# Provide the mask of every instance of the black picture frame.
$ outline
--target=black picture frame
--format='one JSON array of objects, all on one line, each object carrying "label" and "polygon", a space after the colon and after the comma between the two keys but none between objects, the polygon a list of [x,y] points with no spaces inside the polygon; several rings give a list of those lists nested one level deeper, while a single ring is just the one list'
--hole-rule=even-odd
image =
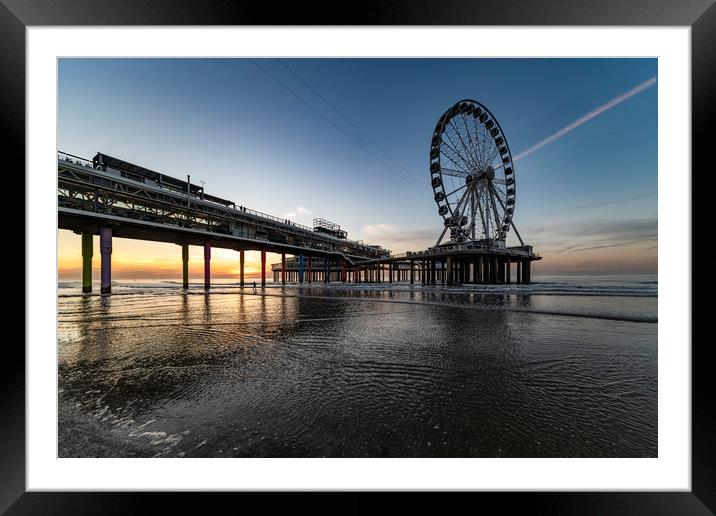
[{"label": "black picture frame", "polygon": [[[0,0],[0,72],[3,139],[12,151],[14,170],[22,162],[24,171],[25,131],[25,30],[27,26],[122,25],[504,25],[643,26],[691,26],[692,60],[692,168],[707,173],[713,169],[707,160],[714,127],[716,84],[716,7],[713,0],[603,0],[503,1],[499,2],[460,0],[429,2],[424,0],[372,1],[342,5],[296,3],[278,6],[270,2],[232,2],[224,0],[193,2],[182,0],[95,0],[89,3],[76,0]],[[499,504],[501,511],[522,508],[534,513],[565,514],[709,514],[716,511],[716,463],[714,456],[716,433],[709,352],[710,339],[692,341],[692,492],[545,493],[471,493],[468,505],[483,507]],[[165,512],[175,504],[185,510],[196,507],[206,511],[205,502],[189,500],[185,494],[91,493],[49,493],[25,492],[25,353],[21,347],[6,339],[0,390],[0,511],[8,514],[123,513],[143,512],[148,507],[146,497],[160,497]],[[292,495],[291,503],[310,507],[314,511],[362,512],[382,503],[382,496],[353,494],[328,503],[299,494]],[[265,500],[244,494],[237,511],[266,511]],[[447,509],[445,502],[416,496],[412,499],[423,509]]]}]

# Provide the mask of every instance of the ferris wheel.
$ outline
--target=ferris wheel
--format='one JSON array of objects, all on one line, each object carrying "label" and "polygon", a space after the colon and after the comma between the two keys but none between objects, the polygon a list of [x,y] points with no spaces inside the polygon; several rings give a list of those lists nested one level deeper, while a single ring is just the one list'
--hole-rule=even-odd
[{"label": "ferris wheel", "polygon": [[474,100],[466,99],[456,103],[441,116],[435,127],[430,148],[430,170],[434,199],[438,206],[438,214],[444,219],[444,229],[437,243],[438,246],[449,230],[451,242],[483,240],[504,241],[513,219],[516,197],[516,184],[511,152],[505,136],[497,120],[485,106]]}]

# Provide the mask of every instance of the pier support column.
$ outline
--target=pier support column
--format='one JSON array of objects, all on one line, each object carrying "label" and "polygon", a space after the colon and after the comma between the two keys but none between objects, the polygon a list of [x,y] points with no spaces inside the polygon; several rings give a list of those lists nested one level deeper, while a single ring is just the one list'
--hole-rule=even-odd
[{"label": "pier support column", "polygon": [[266,273],[265,269],[266,257],[266,252],[265,250],[261,250],[261,286],[265,288],[266,282]]},{"label": "pier support column", "polygon": [[104,227],[100,229],[100,242],[101,264],[101,293],[106,294],[111,293],[111,265],[112,243],[112,229],[110,228]]},{"label": "pier support column", "polygon": [[83,261],[82,274],[82,293],[90,293],[92,290],[92,268],[93,246],[93,235],[90,233],[82,233],[81,238],[82,257]]},{"label": "pier support column", "polygon": [[410,284],[414,284],[414,263],[411,259],[410,264]]},{"label": "pier support column", "polygon": [[341,266],[341,282],[345,283],[346,281],[346,265],[345,261],[342,261]]},{"label": "pier support column", "polygon": [[450,284],[449,285],[453,283],[453,264],[452,259],[449,255],[447,258],[447,284]]},{"label": "pier support column", "polygon": [[522,270],[522,262],[523,261],[519,260],[516,263],[516,282],[519,284],[523,283]]},{"label": "pier support column", "polygon": [[245,281],[245,273],[244,275],[245,269],[245,252],[244,250],[240,250],[240,287],[244,287]]},{"label": "pier support column", "polygon": [[211,281],[210,271],[211,249],[211,242],[205,242],[204,247],[204,285],[205,289],[209,289]]},{"label": "pier support column", "polygon": [[310,256],[308,256],[308,267],[307,274],[308,272],[307,281],[310,284],[312,281],[312,257]]},{"label": "pier support column", "polygon": [[394,272],[392,263],[389,263],[388,266],[388,271],[389,283],[393,283],[393,272]]},{"label": "pier support column", "polygon": [[189,258],[189,248],[188,244],[182,244],[182,276],[183,280],[182,284],[184,289],[189,289],[189,274],[188,270]]},{"label": "pier support column", "polygon": [[304,281],[304,256],[302,252],[299,256],[299,263],[298,278],[298,282],[302,284]]},{"label": "pier support column", "polygon": [[512,283],[511,282],[511,259],[507,257],[505,264],[506,269],[505,282],[508,284]]},{"label": "pier support column", "polygon": [[281,280],[283,285],[287,284],[286,283],[286,264],[285,253],[282,253],[281,258],[282,267],[281,274]]},{"label": "pier support column", "polygon": [[525,264],[525,274],[522,276],[525,276],[525,280],[524,280],[527,284],[531,283],[531,261],[526,259]]}]

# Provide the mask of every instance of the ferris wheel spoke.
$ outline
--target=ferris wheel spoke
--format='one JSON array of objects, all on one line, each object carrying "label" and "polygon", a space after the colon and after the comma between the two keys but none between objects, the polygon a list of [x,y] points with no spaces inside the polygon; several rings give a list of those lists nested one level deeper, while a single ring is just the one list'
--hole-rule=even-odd
[{"label": "ferris wheel spoke", "polygon": [[479,155],[478,164],[481,170],[485,170],[490,162],[489,159],[489,154],[491,153],[491,149],[492,141],[487,136],[485,132],[485,128],[481,125],[480,128],[476,135],[476,139],[478,143]]},{"label": "ferris wheel spoke", "polygon": [[473,241],[475,238],[475,226],[476,206],[477,196],[474,190],[471,195],[471,208],[470,231],[470,236]]},{"label": "ferris wheel spoke", "polygon": [[502,218],[499,216],[495,200],[496,195],[493,195],[492,190],[488,185],[488,191],[490,195],[491,206],[492,206],[495,216],[495,230],[497,231],[497,235],[501,234],[501,224]]},{"label": "ferris wheel spoke", "polygon": [[474,161],[474,157],[466,145],[460,133],[460,132],[455,126],[452,119],[450,119],[448,123],[452,127],[456,134],[459,140],[461,145],[464,150],[467,157]]},{"label": "ferris wheel spoke", "polygon": [[478,142],[479,154],[479,161],[478,166],[479,164],[480,169],[484,169],[484,158],[486,151],[486,147],[484,139],[484,126],[480,125],[476,130],[476,138]]},{"label": "ferris wheel spoke", "polygon": [[466,177],[470,175],[462,166],[460,163],[456,162],[454,158],[442,149],[441,148],[441,152],[445,157],[449,159],[451,163],[455,165],[459,169],[454,169],[447,167],[442,167],[441,165],[441,170],[447,170],[449,173],[445,175],[451,175],[461,177]]},{"label": "ferris wheel spoke", "polygon": [[447,142],[443,141],[445,148],[441,145],[441,151],[445,156],[449,158],[452,163],[459,169],[465,172],[466,176],[470,174],[469,171],[473,168],[472,164],[468,162],[450,145]]},{"label": "ferris wheel spoke", "polygon": [[491,165],[498,156],[499,154],[499,150],[498,146],[494,143],[494,139],[492,142],[493,146],[492,151],[487,161],[487,165]]},{"label": "ferris wheel spoke", "polygon": [[499,188],[498,186],[494,184],[494,179],[491,183],[491,186],[493,190],[502,196],[506,198],[507,197],[507,193]]},{"label": "ferris wheel spoke", "polygon": [[449,193],[445,195],[446,199],[449,198],[449,197],[462,189],[467,187],[467,184],[465,184],[457,188]]},{"label": "ferris wheel spoke", "polygon": [[461,217],[463,215],[460,211],[460,207],[470,190],[466,190],[462,195],[456,205],[454,210],[451,210],[452,215],[454,221],[459,220],[457,217]]},{"label": "ferris wheel spoke", "polygon": [[484,209],[480,200],[480,196],[478,194],[477,199],[478,208],[480,212],[481,221],[483,229],[483,232],[484,238],[488,238],[488,231],[485,218],[485,214]]},{"label": "ferris wheel spoke", "polygon": [[504,211],[507,211],[506,205],[505,204],[499,196],[497,196],[497,199],[501,206]]},{"label": "ferris wheel spoke", "polygon": [[[468,147],[459,130],[453,125],[455,135],[460,143],[460,148],[461,146],[464,152],[459,155],[464,158],[467,163],[470,163],[470,168],[474,170],[477,166],[477,157],[473,155],[472,151]],[[456,147],[458,146],[453,143],[454,142],[452,139],[451,142]],[[449,123],[452,124],[452,119]]]},{"label": "ferris wheel spoke", "polygon": [[474,168],[476,164],[471,161],[471,156],[461,154],[456,148],[457,146],[451,138],[449,133],[445,132],[444,134],[450,143],[449,143],[443,140],[442,144],[443,143],[449,147],[455,154],[457,156],[470,168]]},{"label": "ferris wheel spoke", "polygon": [[491,136],[487,132],[484,128],[484,134],[486,150],[484,161],[482,165],[485,169],[493,162],[499,151],[494,141]]},{"label": "ferris wheel spoke", "polygon": [[475,138],[476,143],[476,147],[478,150],[478,164],[479,170],[485,170],[486,166],[485,161],[485,156],[487,152],[487,145],[481,133],[482,128],[476,129]]},{"label": "ferris wheel spoke", "polygon": [[476,156],[479,151],[476,145],[469,130],[466,119],[466,115],[463,113],[459,116],[463,124],[468,142],[472,151],[473,156],[477,162]]},{"label": "ferris wheel spoke", "polygon": [[465,178],[468,174],[462,171],[445,167],[441,167],[441,171],[443,172],[443,175],[448,175],[446,176]]},{"label": "ferris wheel spoke", "polygon": [[473,117],[473,125],[475,128],[475,136],[478,143],[479,152],[481,157],[484,153],[484,146],[480,137],[481,130],[479,129],[483,126],[480,125],[478,128],[477,118]]},{"label": "ferris wheel spoke", "polygon": [[493,225],[491,213],[489,207],[489,201],[486,197],[485,201],[486,201],[485,211],[486,219],[485,217],[486,225],[486,231],[485,236],[486,238],[490,238],[490,230]]}]

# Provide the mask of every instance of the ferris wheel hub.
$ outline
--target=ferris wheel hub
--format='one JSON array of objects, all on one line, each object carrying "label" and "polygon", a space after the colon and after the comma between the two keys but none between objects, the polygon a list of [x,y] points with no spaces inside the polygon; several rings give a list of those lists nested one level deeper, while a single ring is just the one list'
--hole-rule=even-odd
[{"label": "ferris wheel hub", "polygon": [[493,167],[492,166],[488,166],[486,170],[483,173],[485,177],[491,181],[494,180],[495,176],[495,171]]}]

